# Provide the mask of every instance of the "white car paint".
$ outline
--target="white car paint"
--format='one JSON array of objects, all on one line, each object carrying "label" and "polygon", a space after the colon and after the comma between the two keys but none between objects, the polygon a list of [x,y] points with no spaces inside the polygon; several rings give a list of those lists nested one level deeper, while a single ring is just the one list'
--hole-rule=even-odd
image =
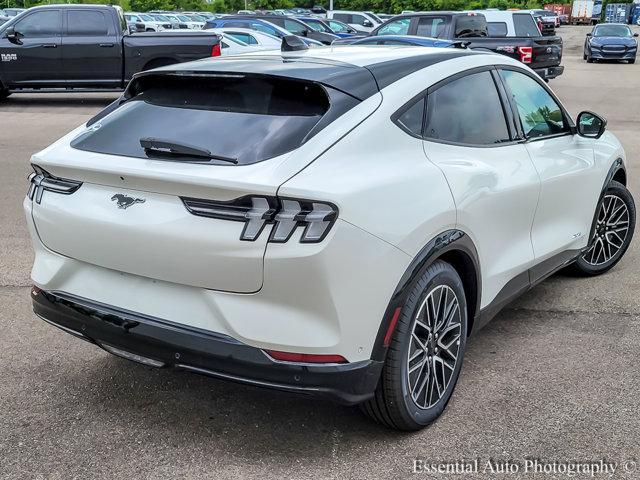
[{"label": "white car paint", "polygon": [[359,11],[333,10],[327,12],[326,17],[329,19],[335,19],[347,24],[360,33],[369,33],[379,26],[381,23],[376,20],[373,16],[365,12]]},{"label": "white car paint", "polygon": [[[117,156],[76,150],[69,143],[88,128],[82,126],[32,157],[32,162],[56,176],[85,182],[80,189],[69,196],[46,192],[41,205],[26,199],[24,205],[36,255],[32,277],[38,288],[68,293],[101,303],[230,336],[253,347],[293,352],[339,354],[351,362],[369,360],[380,324],[395,288],[411,263],[430,240],[453,227],[466,233],[477,247],[482,288],[479,308],[488,307],[510,280],[559,251],[584,248],[602,185],[613,162],[624,157],[624,150],[611,132],[597,140],[568,135],[531,142],[481,147],[453,145],[416,138],[398,127],[391,119],[397,110],[426,88],[462,71],[492,65],[526,70],[519,62],[500,55],[480,53],[459,57],[456,50],[415,47],[368,47],[344,46],[281,54],[273,51],[259,54],[276,60],[312,57],[363,66],[399,59],[441,54],[450,58],[403,76],[364,100],[293,151],[261,162],[242,166],[197,165]],[[248,195],[276,195],[337,204],[340,216],[322,243],[299,244],[301,227],[287,243],[270,243],[265,232],[254,242],[239,241],[242,223],[190,216],[177,196],[229,200]],[[116,191],[147,200],[126,210],[117,210],[109,199]],[[184,64],[184,68],[204,68],[215,59]],[[228,133],[242,141],[242,131]]]},{"label": "white car paint", "polygon": [[242,28],[227,27],[223,28],[211,29],[211,31],[233,38],[242,43],[246,43],[250,46],[262,47],[264,49],[281,49],[282,40],[272,35],[261,32],[255,30]]}]

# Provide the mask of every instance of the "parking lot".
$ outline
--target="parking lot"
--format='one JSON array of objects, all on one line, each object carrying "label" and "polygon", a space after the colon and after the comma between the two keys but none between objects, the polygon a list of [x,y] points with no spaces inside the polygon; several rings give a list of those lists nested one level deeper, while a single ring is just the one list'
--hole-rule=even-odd
[{"label": "parking lot", "polygon": [[[640,307],[639,242],[635,240],[623,261],[608,274],[589,280],[556,275],[519,299],[470,341],[460,381],[445,414],[431,427],[414,434],[395,433],[372,423],[356,409],[188,374],[153,369],[122,360],[61,332],[36,318],[31,309],[29,272],[33,258],[21,206],[27,187],[29,156],[83,122],[115,98],[115,94],[68,94],[60,95],[15,95],[0,104],[0,163],[3,167],[0,199],[0,478],[401,478],[411,476],[414,458],[431,462],[479,459],[482,466],[487,460],[522,462],[526,459],[593,461],[605,460],[618,463],[615,478],[639,478],[639,460]],[[574,116],[584,109],[606,116],[609,128],[621,139],[628,157],[630,188],[640,203],[640,88],[640,65],[583,62],[582,47],[588,27],[564,27],[557,32],[564,38],[564,74],[550,84]],[[519,475],[496,474],[492,478],[515,478]]]}]

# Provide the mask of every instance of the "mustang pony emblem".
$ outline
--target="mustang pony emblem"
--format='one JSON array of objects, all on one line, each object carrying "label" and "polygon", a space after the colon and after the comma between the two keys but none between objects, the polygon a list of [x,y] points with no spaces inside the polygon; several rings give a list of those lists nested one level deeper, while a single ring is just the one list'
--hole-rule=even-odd
[{"label": "mustang pony emblem", "polygon": [[117,201],[118,208],[125,209],[134,204],[139,203],[144,203],[145,199],[131,197],[123,194],[116,194],[111,197],[111,201]]}]

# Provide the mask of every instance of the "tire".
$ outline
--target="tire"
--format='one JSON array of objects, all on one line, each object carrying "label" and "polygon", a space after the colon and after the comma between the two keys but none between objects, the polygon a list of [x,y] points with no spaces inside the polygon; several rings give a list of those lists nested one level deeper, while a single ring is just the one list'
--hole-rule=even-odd
[{"label": "tire", "polygon": [[603,274],[615,266],[624,255],[631,242],[635,228],[636,212],[634,200],[627,188],[617,181],[612,181],[597,208],[597,223],[595,236],[591,243],[590,247],[570,268],[570,272],[582,276],[593,276]]},{"label": "tire", "polygon": [[587,60],[587,54],[585,53],[583,53],[583,60]]},{"label": "tire", "polygon": [[[465,350],[468,324],[466,298],[462,282],[456,270],[448,263],[437,259],[414,283],[403,306],[390,343],[380,379],[373,398],[361,404],[362,411],[372,419],[390,428],[407,431],[419,430],[429,425],[441,415],[451,397],[459,376]],[[426,324],[439,333],[440,337],[428,335]],[[439,370],[424,371],[425,366],[436,367]],[[440,305],[437,314],[433,314],[436,305]],[[414,332],[421,345],[414,337]]]},{"label": "tire", "polygon": [[587,59],[587,63],[593,63],[594,61],[592,57],[591,56],[587,56],[586,61]]},{"label": "tire", "polygon": [[636,59],[634,58],[635,59],[628,60],[628,64],[635,64]]},{"label": "tire", "polygon": [[8,90],[0,87],[0,101],[4,100],[5,99],[11,95],[11,92]]}]

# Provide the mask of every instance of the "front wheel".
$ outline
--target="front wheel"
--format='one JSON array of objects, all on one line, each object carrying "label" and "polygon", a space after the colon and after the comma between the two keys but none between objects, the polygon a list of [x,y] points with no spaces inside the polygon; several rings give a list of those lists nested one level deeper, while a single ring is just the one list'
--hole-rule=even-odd
[{"label": "front wheel", "polygon": [[465,351],[467,332],[467,308],[463,284],[456,270],[448,263],[438,260],[431,265],[414,284],[403,306],[390,343],[380,380],[373,398],[361,405],[362,410],[371,418],[391,428],[408,431],[418,430],[430,424],[442,414],[451,396],[458,379]]},{"label": "front wheel", "polygon": [[590,276],[602,274],[618,263],[628,248],[632,239],[635,227],[636,211],[633,197],[625,186],[618,182],[612,181],[598,206],[595,230],[589,248],[575,263],[572,267],[574,273]]},{"label": "front wheel", "polygon": [[12,94],[11,93],[9,90],[0,88],[0,100],[4,100],[5,99]]},{"label": "front wheel", "polygon": [[627,62],[630,64],[635,64],[636,59],[635,58],[630,60]]}]

